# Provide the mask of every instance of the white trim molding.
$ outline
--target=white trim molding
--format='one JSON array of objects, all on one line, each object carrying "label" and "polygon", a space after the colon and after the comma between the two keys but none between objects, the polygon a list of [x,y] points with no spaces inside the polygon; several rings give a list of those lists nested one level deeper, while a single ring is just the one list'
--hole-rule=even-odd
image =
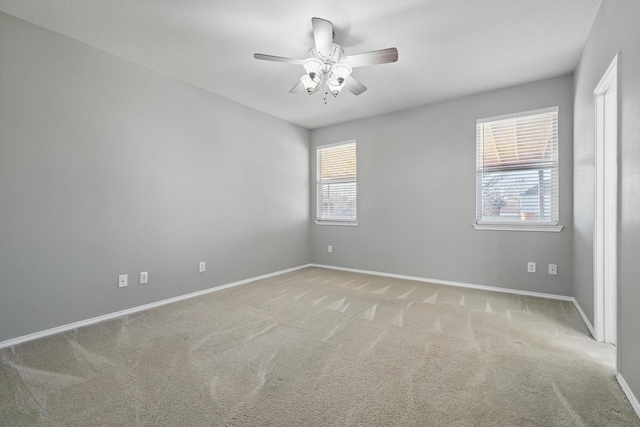
[{"label": "white trim molding", "polygon": [[582,318],[585,324],[589,330],[591,334],[591,335],[595,340],[596,334],[595,336],[595,331],[593,326],[586,315],[582,308],[576,299],[572,297],[572,301],[578,312]]},{"label": "white trim molding", "polygon": [[475,284],[436,279],[427,278],[389,273],[367,270],[342,267],[312,263],[310,266],[314,267],[345,271],[366,274],[416,281],[426,282],[445,285],[461,287],[498,292],[508,293],[550,299],[568,301],[576,301],[573,297],[561,295],[535,292],[529,291]]},{"label": "white trim molding", "polygon": [[358,221],[347,221],[325,220],[316,220],[315,223],[316,225],[331,226],[358,226]]},{"label": "white trim molding", "polygon": [[638,400],[629,386],[620,373],[617,373],[616,378],[618,382],[639,418],[640,416],[640,404]]},{"label": "white trim molding", "polygon": [[9,347],[29,341],[60,333],[123,316],[183,300],[222,290],[278,275],[294,271],[311,266],[311,263],[299,266],[290,268],[234,282],[206,289],[139,306],[83,320],[18,337],[0,342],[0,349]]},{"label": "white trim molding", "polygon": [[487,230],[496,231],[513,231],[536,232],[559,232],[563,230],[563,226],[553,225],[520,225],[516,224],[512,225],[496,224],[482,224],[474,223],[473,226],[476,230],[487,231]]},{"label": "white trim molding", "polygon": [[[618,147],[619,143],[618,130],[619,123],[618,112],[618,68],[620,55],[616,54],[594,91],[594,136],[595,167],[593,251],[594,299],[594,338],[601,342],[612,342],[617,341],[617,265],[617,214],[619,203],[617,199],[618,183]],[[614,97],[613,108],[607,103],[610,95]],[[614,125],[608,122],[613,118],[617,121]]]}]

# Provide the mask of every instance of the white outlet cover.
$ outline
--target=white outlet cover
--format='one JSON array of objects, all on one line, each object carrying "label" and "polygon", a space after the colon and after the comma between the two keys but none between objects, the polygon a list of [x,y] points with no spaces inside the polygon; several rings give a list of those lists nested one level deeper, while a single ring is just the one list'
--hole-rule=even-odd
[{"label": "white outlet cover", "polygon": [[557,265],[555,264],[548,264],[548,274],[551,275],[557,275]]},{"label": "white outlet cover", "polygon": [[328,245],[328,252],[331,253],[332,253],[332,245]]},{"label": "white outlet cover", "polygon": [[148,272],[141,272],[140,275],[140,279],[139,283],[142,284],[147,284],[148,282]]},{"label": "white outlet cover", "polygon": [[536,272],[536,263],[534,262],[528,262],[527,271],[527,272],[534,273]]},{"label": "white outlet cover", "polygon": [[119,287],[124,287],[128,286],[128,275],[126,274],[122,275],[119,275],[119,279],[118,284]]},{"label": "white outlet cover", "polygon": [[199,265],[199,272],[205,272],[206,270],[206,263],[204,262],[200,262]]}]

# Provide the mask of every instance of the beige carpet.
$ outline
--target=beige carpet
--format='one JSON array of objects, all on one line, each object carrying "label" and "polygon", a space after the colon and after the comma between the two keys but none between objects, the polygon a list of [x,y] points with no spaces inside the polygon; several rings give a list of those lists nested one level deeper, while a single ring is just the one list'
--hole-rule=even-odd
[{"label": "beige carpet", "polygon": [[615,380],[612,347],[594,342],[571,303],[314,268],[304,269],[8,348],[0,351],[0,426],[500,426],[640,426],[640,422]]}]

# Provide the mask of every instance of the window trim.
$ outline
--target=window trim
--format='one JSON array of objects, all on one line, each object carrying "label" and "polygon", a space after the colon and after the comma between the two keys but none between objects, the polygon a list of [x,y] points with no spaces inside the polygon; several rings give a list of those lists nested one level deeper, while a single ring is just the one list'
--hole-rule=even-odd
[{"label": "window trim", "polygon": [[[325,226],[358,226],[359,222],[358,217],[358,191],[357,168],[357,141],[353,139],[343,141],[326,144],[318,145],[315,148],[316,153],[315,162],[315,187],[316,191],[315,204],[315,224]],[[356,218],[352,219],[322,219],[318,218],[318,182],[319,184],[318,175],[319,172],[318,167],[318,152],[320,149],[349,144],[354,144],[356,148],[356,176],[355,180],[356,190]]]},{"label": "window trim", "polygon": [[553,223],[545,224],[507,224],[499,224],[493,223],[487,224],[477,223],[472,224],[475,230],[484,231],[515,231],[538,232],[560,232],[564,227],[560,225],[553,225]]},{"label": "window trim", "polygon": [[358,224],[358,220],[328,220],[326,219],[322,220],[316,219],[315,222],[316,225],[320,225],[327,226],[325,225],[334,226],[357,226]]},{"label": "window trim", "polygon": [[[559,172],[560,167],[559,162],[559,128],[557,130],[557,156],[556,161],[557,187],[557,209],[558,221],[484,221],[476,219],[472,225],[475,230],[484,231],[515,231],[538,232],[560,232],[564,227],[559,225],[560,215],[560,192],[559,183],[560,179]],[[476,135],[478,125],[490,122],[505,120],[553,112],[557,113],[557,126],[559,127],[559,106],[550,107],[501,115],[479,119],[476,120]],[[478,141],[476,138],[476,175],[478,172]],[[525,165],[524,167],[512,169],[515,170],[535,169],[532,165]],[[478,183],[476,183],[476,214],[478,207]]]}]

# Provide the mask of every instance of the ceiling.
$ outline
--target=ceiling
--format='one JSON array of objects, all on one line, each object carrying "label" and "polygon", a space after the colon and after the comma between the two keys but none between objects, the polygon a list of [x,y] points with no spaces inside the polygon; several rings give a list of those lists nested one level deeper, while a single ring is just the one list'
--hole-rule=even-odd
[{"label": "ceiling", "polygon": [[[338,1],[148,0],[0,0],[0,10],[15,16],[295,124],[311,129],[404,109],[485,91],[562,75],[573,71],[600,4],[600,0],[345,0]],[[312,43],[311,17],[320,17],[334,22],[335,42],[344,48],[346,55],[393,47],[399,50],[399,62],[354,69],[353,76],[369,88],[358,97],[344,90],[336,99],[321,92],[312,95],[288,93],[304,73],[302,66],[255,60],[252,54],[259,53],[303,59]]]}]

